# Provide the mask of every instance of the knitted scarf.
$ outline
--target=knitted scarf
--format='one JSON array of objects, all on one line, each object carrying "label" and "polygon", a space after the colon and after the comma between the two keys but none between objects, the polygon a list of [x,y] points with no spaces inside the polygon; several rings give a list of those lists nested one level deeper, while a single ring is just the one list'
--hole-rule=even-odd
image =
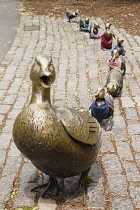
[{"label": "knitted scarf", "polygon": [[111,59],[108,61],[107,62],[108,66],[112,68],[113,68],[117,67],[121,69],[121,66],[122,62],[120,58],[119,56],[119,58]]},{"label": "knitted scarf", "polygon": [[104,33],[102,36],[102,40],[101,40],[103,44],[103,47],[107,49],[111,49],[112,48],[113,36],[112,34],[112,37],[109,42],[107,42],[104,36]]},{"label": "knitted scarf", "polygon": [[111,104],[105,99],[104,100],[105,103],[103,105],[97,106],[96,107],[97,100],[97,98],[92,104],[90,108],[91,109],[91,113],[92,117],[96,118],[99,123],[101,123],[103,119],[105,119],[109,111],[109,106],[107,105]]}]

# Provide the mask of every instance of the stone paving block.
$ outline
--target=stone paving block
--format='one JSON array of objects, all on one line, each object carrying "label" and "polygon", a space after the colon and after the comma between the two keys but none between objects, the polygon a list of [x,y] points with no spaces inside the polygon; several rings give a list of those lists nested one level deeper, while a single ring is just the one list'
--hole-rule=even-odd
[{"label": "stone paving block", "polygon": [[140,182],[138,183],[136,183],[130,182],[130,188],[129,186],[130,191],[130,195],[132,198],[135,205],[137,209],[140,209]]},{"label": "stone paving block", "polygon": [[132,146],[135,152],[139,152],[140,154],[140,143],[139,145],[140,140],[140,136],[138,135],[132,135]]},{"label": "stone paving block", "polygon": [[15,95],[7,95],[4,100],[3,103],[4,104],[10,105],[13,104],[17,96]]},{"label": "stone paving block", "polygon": [[2,150],[0,147],[0,166],[1,168],[4,163],[6,154],[6,150]]},{"label": "stone paving block", "polygon": [[17,148],[14,142],[12,142],[9,153],[8,152],[8,156],[14,156],[19,157],[20,153],[21,154],[19,150]]},{"label": "stone paving block", "polygon": [[12,174],[5,176],[0,179],[0,187],[2,190],[2,192],[0,196],[0,202],[3,203],[7,201],[8,199],[9,201],[10,195],[11,191],[12,193],[13,186],[15,175],[16,174]]},{"label": "stone paving block", "polygon": [[127,181],[125,175],[110,175],[112,176],[108,176],[108,181],[110,192],[111,194],[116,196],[117,195],[123,196],[128,195],[127,189],[128,185],[127,187]]},{"label": "stone paving block", "polygon": [[7,81],[2,80],[0,84],[0,89],[3,90],[9,89],[8,88],[10,84],[10,81],[7,80]]},{"label": "stone paving block", "polygon": [[6,93],[6,90],[0,90],[0,96],[1,100],[2,98]]},{"label": "stone paving block", "polygon": [[131,200],[127,198],[115,197],[114,200],[114,202],[112,206],[112,210],[134,210]]},{"label": "stone paving block", "polygon": [[4,121],[5,115],[4,114],[0,114],[0,125],[1,127]]},{"label": "stone paving block", "polygon": [[102,132],[102,137],[101,135],[102,141],[102,145],[100,150],[102,153],[107,152],[114,152],[114,148],[112,143],[111,140],[110,136],[107,132],[107,134],[104,132]]},{"label": "stone paving block", "polygon": [[88,192],[89,202],[88,204],[89,208],[95,209],[94,208],[98,210],[99,209],[104,210],[106,206],[106,204],[104,194],[104,189],[103,185],[98,183],[99,184],[95,183],[91,186],[93,187],[88,187]]},{"label": "stone paving block", "polygon": [[22,97],[21,99],[20,96],[14,105],[14,109],[18,109],[23,108],[24,104],[25,105],[26,100],[27,99]]},{"label": "stone paving block", "polygon": [[125,97],[123,96],[128,97],[129,97],[129,94],[125,84],[124,82],[122,93],[122,97]]},{"label": "stone paving block", "polygon": [[140,43],[140,36],[134,36],[135,39],[137,43]]},{"label": "stone paving block", "polygon": [[103,164],[104,162],[105,169],[108,174],[109,175],[114,174],[118,175],[116,174],[121,174],[122,172],[122,168],[118,158],[116,154],[107,154],[102,157]]},{"label": "stone paving block", "polygon": [[15,120],[17,116],[17,115],[23,110],[18,108],[14,108],[9,112],[8,117],[10,119],[14,119]]},{"label": "stone paving block", "polygon": [[125,122],[123,117],[119,116],[115,116],[113,117],[114,125],[112,130],[114,131],[116,129],[122,131],[120,130],[124,130],[125,126]]},{"label": "stone paving block", "polygon": [[11,132],[13,128],[13,122],[14,124],[13,120],[9,119],[10,120],[7,120],[5,125],[3,129],[1,130],[4,132]]},{"label": "stone paving block", "polygon": [[21,157],[17,157],[19,158],[13,156],[9,156],[6,161],[6,164],[3,170],[2,175],[3,176],[7,176],[11,175],[12,176],[13,175],[14,177],[17,172],[21,162],[22,158]]},{"label": "stone paving block", "polygon": [[128,97],[121,97],[122,105],[122,107],[127,107],[125,108],[131,107],[135,107],[134,104],[134,102]]},{"label": "stone paving block", "polygon": [[[133,97],[136,96],[140,96],[139,87],[137,83],[136,82],[130,83],[132,82],[129,82],[129,86],[131,90],[131,93]],[[132,79],[131,78],[131,80],[132,80]]]},{"label": "stone paving block", "polygon": [[11,107],[11,105],[2,105],[0,108],[0,113],[2,114],[6,114],[9,110]]},{"label": "stone paving block", "polygon": [[135,101],[137,104],[137,106],[140,106],[140,97],[138,95],[137,97],[133,97]]},{"label": "stone paving block", "polygon": [[12,81],[14,77],[14,73],[8,73],[10,74],[5,74],[3,78],[1,79],[4,81]]},{"label": "stone paving block", "polygon": [[47,198],[48,199],[39,198],[38,205],[39,210],[57,210],[57,205],[55,200]]},{"label": "stone paving block", "polygon": [[0,148],[3,149],[7,149],[7,148],[9,145],[10,141],[12,138],[12,133],[1,133],[0,138]]},{"label": "stone paving block", "polygon": [[114,116],[120,116],[120,107],[119,100],[117,100],[117,97],[114,101]]},{"label": "stone paving block", "polygon": [[130,135],[140,135],[140,124],[138,123],[139,124],[128,125],[128,131]]},{"label": "stone paving block", "polygon": [[16,94],[17,94],[19,87],[20,86],[12,86],[14,87],[10,87],[8,90],[7,94],[11,95]]},{"label": "stone paving block", "polygon": [[[65,92],[65,84],[63,79],[63,82],[59,81],[57,83],[57,91],[61,92]],[[57,93],[56,92],[56,94],[57,94]]]},{"label": "stone paving block", "polygon": [[139,170],[137,168],[135,163],[132,163],[127,161],[123,161],[123,165],[126,171],[126,173],[128,181],[132,181],[137,182],[135,181],[140,181],[140,177]]},{"label": "stone paving block", "polygon": [[18,192],[16,199],[14,203],[14,206],[15,208],[20,207],[27,206],[31,207],[35,205],[35,193],[29,191],[34,187],[37,186],[37,183],[35,183],[36,175],[36,169],[30,162],[25,164],[24,165],[22,171],[20,175],[20,184]]},{"label": "stone paving block", "polygon": [[135,108],[125,108],[126,119],[131,120],[133,121],[134,119],[138,120],[138,116],[136,111]]},{"label": "stone paving block", "polygon": [[97,160],[96,162],[98,163],[93,164],[90,170],[88,175],[91,179],[92,180],[91,184],[88,185],[90,186],[91,188],[93,183],[98,183],[102,184],[103,180],[103,175],[101,166]]},{"label": "stone paving block", "polygon": [[66,95],[65,97],[65,91],[63,89],[62,91],[60,90],[59,89],[55,95],[55,100],[65,100]]},{"label": "stone paving block", "polygon": [[130,147],[128,143],[129,142],[116,142],[117,152],[120,158],[126,160],[133,160],[132,151],[131,153]]},{"label": "stone paving block", "polygon": [[140,166],[140,153],[136,153],[135,156],[136,162],[139,168]]}]

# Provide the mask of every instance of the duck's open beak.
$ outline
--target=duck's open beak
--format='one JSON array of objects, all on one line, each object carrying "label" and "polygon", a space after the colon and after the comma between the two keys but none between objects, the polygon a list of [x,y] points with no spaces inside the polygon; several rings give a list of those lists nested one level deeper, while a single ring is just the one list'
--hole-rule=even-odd
[{"label": "duck's open beak", "polygon": [[49,88],[51,85],[50,81],[50,77],[49,76],[43,75],[41,78],[40,76],[41,82],[42,87],[47,88]]}]

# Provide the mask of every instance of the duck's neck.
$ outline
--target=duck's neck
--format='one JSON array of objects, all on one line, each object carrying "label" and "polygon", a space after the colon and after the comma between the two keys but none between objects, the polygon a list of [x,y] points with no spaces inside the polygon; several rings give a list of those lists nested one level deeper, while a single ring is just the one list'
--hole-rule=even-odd
[{"label": "duck's neck", "polygon": [[96,106],[100,106],[104,104],[105,103],[105,99],[103,98],[97,98],[96,105]]},{"label": "duck's neck", "polygon": [[45,104],[43,105],[47,104],[51,104],[50,97],[50,88],[45,88],[37,86],[33,84],[32,85],[32,94],[30,102],[30,104]]}]

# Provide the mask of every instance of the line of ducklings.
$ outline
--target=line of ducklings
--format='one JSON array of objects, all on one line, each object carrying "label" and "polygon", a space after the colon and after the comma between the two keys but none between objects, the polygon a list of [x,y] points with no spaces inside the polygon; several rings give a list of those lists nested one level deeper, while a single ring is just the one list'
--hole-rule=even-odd
[{"label": "line of ducklings", "polygon": [[115,96],[121,96],[123,85],[123,78],[125,74],[126,70],[126,62],[124,56],[126,52],[122,44],[124,40],[120,37],[118,37],[117,40],[117,44],[113,46],[110,52],[111,52],[111,57],[107,62],[107,64],[109,68],[109,73],[108,73],[105,85],[101,88],[98,88],[96,93],[95,94],[95,100],[92,104],[90,108],[91,112],[91,115],[96,118],[102,127],[107,131],[112,129],[113,123],[114,106],[114,102],[113,101]]},{"label": "line of ducklings", "polygon": [[[91,24],[88,17],[86,16],[82,16],[80,17],[79,26],[81,31],[84,31],[89,32],[89,38],[94,39],[101,39],[101,49],[104,50],[110,50],[111,56],[111,57],[107,62],[107,64],[109,68],[109,72],[107,78],[106,83],[104,87],[99,87],[96,92],[95,95],[95,100],[92,104],[90,108],[91,115],[95,118],[96,118],[102,127],[102,124],[106,131],[107,130],[111,130],[113,125],[112,121],[113,117],[114,109],[114,101],[113,97],[117,96],[121,96],[121,94],[123,86],[123,76],[125,75],[126,69],[126,62],[124,57],[126,52],[123,46],[124,41],[122,37],[118,37],[117,39],[117,43],[112,47],[113,39],[117,37],[112,33],[111,28],[111,24],[106,22],[105,27],[105,31],[102,35],[101,33],[99,24],[95,21],[94,20]],[[76,12],[76,16],[80,15]]]}]

